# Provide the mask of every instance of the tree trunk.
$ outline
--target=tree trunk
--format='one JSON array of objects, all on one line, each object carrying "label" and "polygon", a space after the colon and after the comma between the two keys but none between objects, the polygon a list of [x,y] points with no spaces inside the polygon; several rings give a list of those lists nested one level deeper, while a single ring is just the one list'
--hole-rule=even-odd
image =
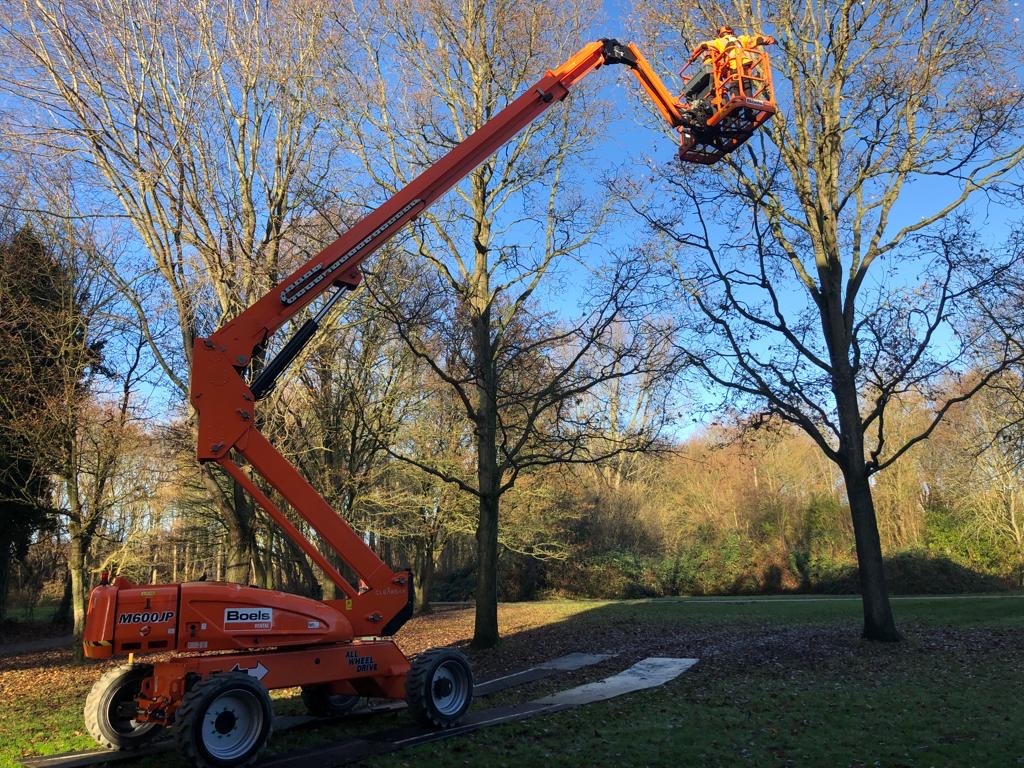
[{"label": "tree trunk", "polygon": [[897,641],[902,639],[895,626],[884,571],[884,565],[874,507],[869,484],[863,470],[855,469],[844,473],[855,537],[862,596],[864,619],[863,637],[870,640],[885,641]]},{"label": "tree trunk", "polygon": [[228,525],[228,536],[224,548],[224,573],[223,577],[225,581],[242,584],[249,584],[251,580],[251,563],[252,551],[245,536],[234,526]]},{"label": "tree trunk", "polygon": [[856,388],[852,373],[844,366],[834,378],[833,388],[836,396],[841,435],[840,440],[841,468],[844,478],[854,531],[861,587],[864,622],[862,637],[869,640],[892,642],[903,639],[896,628],[889,598],[877,521],[865,459],[863,435]]},{"label": "tree trunk", "polygon": [[214,477],[209,465],[203,465],[201,475],[203,483],[216,506],[227,529],[228,535],[224,550],[225,559],[223,577],[225,581],[243,584],[251,583],[250,570],[254,555],[252,519],[252,506],[246,497],[244,489],[232,480],[231,498],[233,503],[229,503]]},{"label": "tree trunk", "polygon": [[160,549],[154,540],[150,545],[149,549],[150,569],[149,584],[156,584],[160,582]]},{"label": "tree trunk", "polygon": [[421,613],[431,613],[430,595],[435,573],[435,564],[434,547],[430,542],[422,546],[418,590],[419,609]]},{"label": "tree trunk", "polygon": [[499,642],[497,610],[498,511],[498,498],[496,494],[482,495],[480,499],[479,520],[476,536],[477,540],[477,559],[476,604],[474,634],[471,644],[473,648],[480,649],[492,648]]},{"label": "tree trunk", "polygon": [[501,482],[497,451],[497,376],[493,358],[489,308],[483,308],[473,319],[474,352],[478,395],[476,431],[478,463],[479,515],[477,531],[477,570],[475,628],[471,645],[475,648],[491,648],[498,644],[497,593],[498,539],[500,488]]},{"label": "tree trunk", "polygon": [[69,526],[70,542],[68,561],[68,565],[70,573],[72,616],[73,614],[74,658],[79,662],[84,660],[84,653],[81,641],[84,630],[87,603],[85,561],[85,551],[86,547],[80,531],[76,530],[77,526]]},{"label": "tree trunk", "polygon": [[272,523],[263,536],[264,544],[262,548],[257,546],[254,551],[254,562],[256,566],[256,583],[263,588],[270,589],[276,588],[275,577],[275,572],[278,566],[277,557],[282,554],[277,547],[277,534]]},{"label": "tree trunk", "polygon": [[[345,596],[341,590],[323,571],[318,568],[315,572],[315,577],[317,581],[322,598],[326,600],[331,599],[335,600],[344,598]],[[339,555],[335,552],[325,547],[320,547],[329,561],[339,572],[344,574],[342,561]]]},{"label": "tree trunk", "polygon": [[[322,583],[318,580],[317,575],[305,554],[292,540],[282,534],[281,539],[282,543],[291,553],[295,568],[300,577],[299,582],[301,593],[313,596],[319,599],[323,599],[324,592]],[[333,582],[326,580],[333,587]]]},{"label": "tree trunk", "polygon": [[13,544],[9,537],[0,532],[0,622],[2,622],[6,615],[7,599],[8,594],[11,556]]}]

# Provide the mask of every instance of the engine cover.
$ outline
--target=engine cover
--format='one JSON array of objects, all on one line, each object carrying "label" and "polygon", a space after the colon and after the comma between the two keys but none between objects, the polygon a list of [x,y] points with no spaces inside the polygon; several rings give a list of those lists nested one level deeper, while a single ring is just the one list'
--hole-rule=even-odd
[{"label": "engine cover", "polygon": [[148,653],[175,650],[181,652],[266,648],[350,641],[353,636],[351,624],[343,614],[320,601],[286,593],[220,582],[191,582],[178,585],[135,585],[120,577],[111,584],[96,587],[91,594],[83,639],[85,655],[90,658],[104,658],[132,653]]},{"label": "engine cover", "polygon": [[109,585],[98,586],[91,592],[83,638],[85,655],[90,658],[102,658],[129,653],[146,653],[172,650],[176,647],[177,634],[179,585],[155,585],[137,586],[120,577]]},{"label": "engine cover", "polygon": [[181,585],[178,651],[230,650],[300,645],[350,641],[353,637],[351,624],[343,614],[320,601],[287,593],[227,583],[194,582]]}]

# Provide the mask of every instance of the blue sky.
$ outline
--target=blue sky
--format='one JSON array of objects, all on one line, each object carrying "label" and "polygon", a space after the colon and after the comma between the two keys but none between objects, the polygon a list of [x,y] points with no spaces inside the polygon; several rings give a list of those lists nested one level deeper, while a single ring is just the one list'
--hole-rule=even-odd
[{"label": "blue sky", "polygon": [[[587,167],[578,169],[581,182],[592,186],[590,193],[596,196],[603,194],[601,180],[614,172],[633,178],[642,179],[648,176],[647,162],[662,166],[675,162],[678,142],[670,131],[657,129],[651,105],[640,106],[645,98],[639,85],[625,67],[613,67],[597,71],[588,78],[586,87],[595,89],[611,106],[611,112],[593,116],[603,128],[597,145],[591,153]],[[560,269],[563,279],[545,281],[536,295],[545,306],[574,316],[578,295],[571,288],[582,279],[582,269],[564,264]],[[644,238],[646,234],[640,222],[631,225],[625,222],[608,230],[602,242],[583,255],[588,263],[599,264],[608,252],[623,252]],[[591,39],[612,36],[624,41],[630,40],[628,16],[632,11],[632,3],[608,0],[604,4],[604,18],[596,20],[590,37],[579,41],[580,47]],[[974,205],[977,219],[984,224],[984,232],[995,243],[1002,239],[1013,214],[997,206],[986,206],[980,198]],[[920,216],[922,210],[933,210],[937,186],[930,184],[925,191],[905,195],[897,209],[899,220],[908,221]],[[671,91],[677,92],[682,85],[674,72],[660,72]],[[574,109],[574,100],[571,94],[565,102],[553,105],[552,109]],[[162,411],[174,398],[159,399]],[[680,42],[679,61],[688,55]],[[553,61],[547,65],[553,67],[561,63]]]}]

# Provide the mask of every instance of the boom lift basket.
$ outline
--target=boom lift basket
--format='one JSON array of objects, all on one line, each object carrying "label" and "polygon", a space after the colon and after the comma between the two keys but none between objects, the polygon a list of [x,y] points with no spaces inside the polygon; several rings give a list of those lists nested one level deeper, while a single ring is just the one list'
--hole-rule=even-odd
[{"label": "boom lift basket", "polygon": [[[684,161],[708,165],[717,161],[740,146],[766,121],[776,112],[769,57],[761,46],[745,46],[738,41],[724,50],[703,47],[696,50],[680,73],[685,85],[682,96],[691,104],[702,101],[713,110],[705,125],[687,124],[679,128],[681,140],[679,158]],[[691,74],[685,74],[702,56],[703,60]]]}]

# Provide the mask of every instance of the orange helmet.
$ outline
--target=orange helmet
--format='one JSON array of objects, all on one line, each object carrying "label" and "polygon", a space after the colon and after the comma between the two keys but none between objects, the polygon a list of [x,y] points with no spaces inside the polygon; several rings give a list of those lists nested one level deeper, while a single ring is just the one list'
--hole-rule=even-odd
[{"label": "orange helmet", "polygon": [[716,32],[716,36],[723,37],[729,35],[733,35],[734,31],[732,27],[727,25],[723,25],[718,28]]}]

